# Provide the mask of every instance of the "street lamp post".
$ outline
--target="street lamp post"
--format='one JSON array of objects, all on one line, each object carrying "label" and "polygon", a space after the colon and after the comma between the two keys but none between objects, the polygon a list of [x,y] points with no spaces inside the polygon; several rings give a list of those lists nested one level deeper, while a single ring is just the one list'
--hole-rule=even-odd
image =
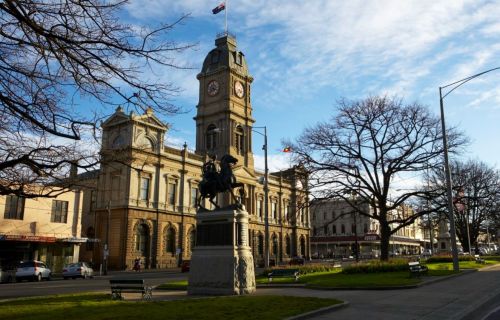
[{"label": "street lamp post", "polygon": [[[264,177],[264,181],[263,185],[264,189],[264,204],[265,208],[264,213],[265,233],[264,256],[264,264],[267,269],[269,266],[270,251],[269,248],[269,191],[268,178],[269,174],[268,163],[268,155],[267,132],[267,126],[261,127],[250,127],[251,130],[263,136],[264,138],[264,144],[262,148],[264,151],[265,168]],[[265,133],[263,133],[254,129],[263,129]]]},{"label": "street lamp post", "polygon": [[[448,216],[450,223],[450,232],[452,249],[453,267],[454,271],[459,271],[458,254],[456,239],[456,232],[454,214],[453,210],[452,187],[451,174],[449,166],[448,145],[445,125],[444,108],[443,99],[457,88],[471,80],[489,72],[500,69],[500,66],[465,78],[454,82],[439,88],[440,102],[440,109],[443,141],[444,157],[445,166],[446,184],[448,203]],[[443,89],[449,88],[450,86],[451,88],[443,95]]]}]

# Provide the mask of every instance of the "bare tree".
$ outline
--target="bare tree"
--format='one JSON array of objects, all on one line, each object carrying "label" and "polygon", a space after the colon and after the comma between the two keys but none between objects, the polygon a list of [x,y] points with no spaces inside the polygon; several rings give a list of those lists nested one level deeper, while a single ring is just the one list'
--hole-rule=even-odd
[{"label": "bare tree", "polygon": [[[475,160],[470,160],[466,162],[454,161],[451,167],[453,186],[455,191],[454,202],[454,212],[457,235],[465,252],[469,251],[469,243],[478,249],[477,240],[481,231],[485,230],[489,221],[494,221],[498,213],[498,205],[500,198],[500,177],[497,171],[493,168],[482,162]],[[433,184],[438,185],[442,188],[444,194],[445,182],[445,178],[442,170],[436,170],[432,178]],[[440,196],[432,201],[439,207],[444,207],[446,204],[446,197]]]},{"label": "bare tree", "polygon": [[[293,143],[286,142],[291,146],[296,161],[304,164],[310,175],[310,190],[319,199],[343,199],[356,210],[356,202],[366,202],[373,209],[369,212],[359,210],[358,213],[377,220],[381,228],[381,260],[388,260],[389,242],[390,236],[405,226],[412,224],[419,217],[428,213],[428,208],[416,212],[407,210],[405,214],[397,214],[402,205],[416,199],[429,197],[430,190],[420,186],[411,186],[410,190],[402,190],[388,199],[395,179],[404,177],[408,174],[422,172],[429,168],[440,166],[442,151],[442,139],[439,119],[424,107],[416,103],[405,105],[400,99],[384,97],[371,97],[360,101],[340,100],[337,114],[328,122],[322,122],[305,130],[301,136]],[[450,142],[450,151],[454,151],[467,141],[455,130],[450,130],[448,134]]]},{"label": "bare tree", "polygon": [[[171,83],[156,82],[152,76],[159,67],[181,68],[173,58],[182,51],[190,48],[193,44],[178,44],[165,38],[166,34],[184,20],[185,16],[171,24],[161,25],[155,28],[127,25],[120,23],[120,12],[127,1],[117,0],[93,0],[21,1],[5,0],[0,3],[0,195],[13,193],[24,196],[36,196],[51,195],[30,190],[29,184],[63,183],[67,181],[70,164],[77,164],[83,168],[92,168],[96,162],[96,152],[89,152],[74,143],[85,137],[95,135],[98,107],[124,104],[135,109],[144,109],[150,107],[163,114],[175,114],[181,110],[171,102],[172,96],[178,94],[178,89]],[[96,106],[84,110],[78,104]]]}]

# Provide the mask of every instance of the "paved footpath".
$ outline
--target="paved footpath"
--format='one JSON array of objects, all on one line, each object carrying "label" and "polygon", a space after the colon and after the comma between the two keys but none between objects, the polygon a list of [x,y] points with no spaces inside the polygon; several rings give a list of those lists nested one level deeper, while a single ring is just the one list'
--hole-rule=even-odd
[{"label": "paved footpath", "polygon": [[[471,320],[476,319],[482,319],[488,312],[496,306],[500,306],[500,264],[482,270],[451,278],[446,280],[428,284],[415,289],[387,290],[314,290],[298,288],[258,288],[257,295],[285,295],[335,298],[350,302],[349,306],[329,313],[310,318],[320,320],[332,319],[353,320],[368,319],[372,320],[381,319],[387,320],[400,319],[437,319],[441,320],[448,319],[456,320],[461,319]],[[492,320],[496,318],[489,317],[488,320]]]}]

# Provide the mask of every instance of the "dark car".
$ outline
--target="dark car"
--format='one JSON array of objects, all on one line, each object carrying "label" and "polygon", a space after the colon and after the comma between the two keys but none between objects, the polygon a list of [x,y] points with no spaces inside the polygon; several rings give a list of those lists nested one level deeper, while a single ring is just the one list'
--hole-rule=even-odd
[{"label": "dark car", "polygon": [[296,257],[298,256],[294,257],[289,261],[289,265],[304,265],[305,263],[305,259],[301,257]]},{"label": "dark car", "polygon": [[190,260],[183,260],[181,264],[181,272],[189,272],[190,270]]}]

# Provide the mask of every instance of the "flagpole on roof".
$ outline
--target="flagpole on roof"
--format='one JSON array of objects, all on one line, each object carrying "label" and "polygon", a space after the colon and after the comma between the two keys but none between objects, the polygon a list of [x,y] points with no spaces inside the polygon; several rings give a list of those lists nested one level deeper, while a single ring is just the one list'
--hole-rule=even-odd
[{"label": "flagpole on roof", "polygon": [[225,3],[225,31],[226,35],[228,34],[227,19],[228,6],[229,0],[226,0]]}]

